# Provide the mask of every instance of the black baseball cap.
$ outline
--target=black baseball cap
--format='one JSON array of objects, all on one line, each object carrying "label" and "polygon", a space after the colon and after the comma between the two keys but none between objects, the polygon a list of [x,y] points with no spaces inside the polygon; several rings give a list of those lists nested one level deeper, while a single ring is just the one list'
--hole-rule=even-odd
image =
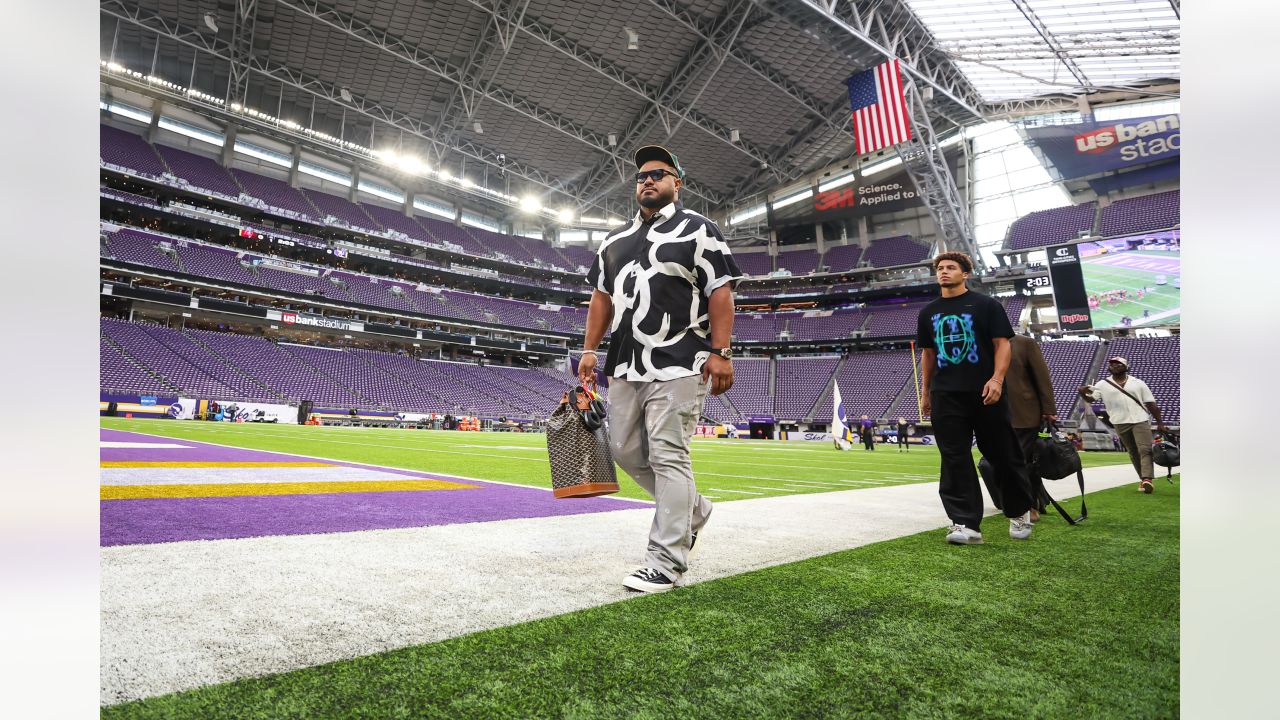
[{"label": "black baseball cap", "polygon": [[648,145],[637,150],[635,154],[635,164],[638,170],[646,163],[654,160],[658,160],[663,162],[674,168],[679,176],[683,178],[684,172],[679,163],[677,156],[664,147],[657,145]]}]

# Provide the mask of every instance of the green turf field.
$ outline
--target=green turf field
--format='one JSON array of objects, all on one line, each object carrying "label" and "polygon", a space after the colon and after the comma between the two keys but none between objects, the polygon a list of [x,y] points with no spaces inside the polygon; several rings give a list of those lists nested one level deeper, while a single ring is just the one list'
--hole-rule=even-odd
[{"label": "green turf field", "polygon": [[436,643],[277,675],[228,683],[106,708],[103,718],[314,718],[319,717],[564,718],[1171,718],[1179,716],[1179,489],[1161,482],[1154,496],[1119,487],[1090,496],[1090,520],[1075,528],[1052,518],[1040,522],[1030,542],[1012,541],[1003,532],[990,532],[985,546],[949,547],[935,531],[701,584],[664,595],[650,596]]},{"label": "green turf field", "polygon": [[[256,424],[240,424],[144,419],[102,418],[101,427],[256,449],[275,451],[495,481],[551,487],[545,434],[458,432]],[[836,451],[830,443],[735,440],[694,440],[692,447],[693,465],[699,491],[717,501],[852,489],[921,482],[936,482],[940,463],[935,447],[914,445],[909,452],[898,453],[894,445],[879,446],[871,452],[858,448],[844,452]],[[1086,467],[1124,463],[1129,459],[1122,453],[1081,453]],[[620,496],[649,499],[636,484],[624,480]]]},{"label": "green turf field", "polygon": [[[1092,323],[1094,328],[1109,328],[1121,326],[1121,318],[1127,316],[1133,319],[1134,326],[1149,325],[1164,325],[1176,323],[1180,318],[1180,289],[1173,287],[1172,281],[1176,274],[1151,272],[1142,270],[1108,266],[1097,262],[1110,256],[1103,255],[1082,260],[1082,267],[1086,293],[1091,295],[1110,290],[1127,289],[1131,291],[1144,287],[1154,288],[1153,292],[1145,294],[1141,302],[1135,299],[1111,305],[1104,302],[1100,307],[1091,310]],[[1179,253],[1156,251],[1132,251],[1124,255],[1160,257],[1180,257]],[[1165,274],[1169,280],[1168,284],[1156,286],[1155,279],[1156,274]],[[1144,321],[1143,310],[1149,310],[1152,317]]]}]

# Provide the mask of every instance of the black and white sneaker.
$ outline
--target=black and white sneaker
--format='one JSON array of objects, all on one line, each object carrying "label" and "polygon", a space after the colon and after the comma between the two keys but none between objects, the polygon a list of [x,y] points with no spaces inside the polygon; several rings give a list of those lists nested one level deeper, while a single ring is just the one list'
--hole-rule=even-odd
[{"label": "black and white sneaker", "polygon": [[662,572],[651,568],[641,568],[625,578],[623,582],[624,587],[630,590],[647,593],[659,593],[669,591],[675,587],[675,582]]}]

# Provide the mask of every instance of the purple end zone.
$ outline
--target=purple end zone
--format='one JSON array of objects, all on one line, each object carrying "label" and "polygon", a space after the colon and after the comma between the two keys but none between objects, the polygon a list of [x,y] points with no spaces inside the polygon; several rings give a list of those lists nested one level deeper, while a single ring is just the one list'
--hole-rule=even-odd
[{"label": "purple end zone", "polygon": [[[104,546],[402,528],[589,513],[644,507],[639,503],[604,497],[556,501],[548,489],[513,486],[335,461],[335,465],[373,469],[416,477],[456,481],[479,486],[473,489],[422,491],[193,498],[112,500],[100,502],[100,544]],[[190,453],[181,459],[197,461],[300,461],[309,459],[284,454],[219,447],[193,441],[102,430],[102,440],[133,442],[171,442],[194,447],[198,450],[172,449],[170,453]],[[167,450],[103,448],[103,460],[177,460],[154,455]],[[126,458],[108,454],[122,451],[143,454]]]}]

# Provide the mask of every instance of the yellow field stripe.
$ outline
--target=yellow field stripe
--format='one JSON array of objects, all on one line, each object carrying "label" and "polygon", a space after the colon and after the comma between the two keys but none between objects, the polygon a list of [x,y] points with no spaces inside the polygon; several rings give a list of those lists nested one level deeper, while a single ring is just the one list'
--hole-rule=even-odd
[{"label": "yellow field stripe", "polygon": [[431,479],[397,481],[353,481],[331,482],[201,484],[101,486],[100,497],[103,500],[181,498],[316,494],[471,489],[479,486]]},{"label": "yellow field stripe", "polygon": [[338,467],[332,463],[312,461],[273,462],[233,461],[101,461],[100,468],[265,468]]}]

